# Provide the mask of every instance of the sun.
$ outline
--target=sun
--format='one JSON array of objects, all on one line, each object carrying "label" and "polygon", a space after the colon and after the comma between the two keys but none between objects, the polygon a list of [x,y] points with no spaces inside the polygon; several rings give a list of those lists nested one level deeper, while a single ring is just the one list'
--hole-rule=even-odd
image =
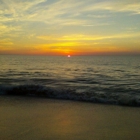
[{"label": "sun", "polygon": [[72,56],[70,55],[66,56],[70,58]]}]

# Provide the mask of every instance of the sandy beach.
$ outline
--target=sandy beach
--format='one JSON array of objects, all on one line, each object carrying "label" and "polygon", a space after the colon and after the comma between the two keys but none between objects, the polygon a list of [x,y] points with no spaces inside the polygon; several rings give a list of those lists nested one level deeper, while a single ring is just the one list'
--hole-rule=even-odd
[{"label": "sandy beach", "polygon": [[3,140],[94,140],[139,140],[140,136],[140,108],[109,105],[97,104],[82,102],[78,102],[62,100],[56,100],[41,98],[29,97],[7,96],[0,96],[0,139]]}]

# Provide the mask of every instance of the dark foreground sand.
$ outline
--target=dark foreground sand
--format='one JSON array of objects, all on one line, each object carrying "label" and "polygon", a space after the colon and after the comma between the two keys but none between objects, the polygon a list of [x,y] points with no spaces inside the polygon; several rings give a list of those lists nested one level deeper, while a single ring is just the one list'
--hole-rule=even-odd
[{"label": "dark foreground sand", "polygon": [[109,105],[103,105],[90,103],[78,102],[59,100],[55,100],[39,98],[8,96],[0,96],[0,140],[140,140],[140,108],[129,107],[125,107]]}]

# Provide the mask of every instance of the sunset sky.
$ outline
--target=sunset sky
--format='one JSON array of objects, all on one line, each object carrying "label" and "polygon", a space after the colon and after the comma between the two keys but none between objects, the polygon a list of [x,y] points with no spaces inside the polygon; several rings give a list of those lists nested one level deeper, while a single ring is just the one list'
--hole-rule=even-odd
[{"label": "sunset sky", "polygon": [[119,53],[124,54],[136,53],[140,54],[140,0],[75,0],[0,0],[0,54],[32,54],[55,55],[81,55],[104,54],[114,54]]}]

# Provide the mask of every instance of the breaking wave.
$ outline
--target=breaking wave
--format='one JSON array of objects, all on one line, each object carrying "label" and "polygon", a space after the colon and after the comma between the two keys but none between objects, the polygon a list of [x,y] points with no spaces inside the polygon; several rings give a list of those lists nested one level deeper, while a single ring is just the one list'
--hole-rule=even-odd
[{"label": "breaking wave", "polygon": [[[91,91],[92,90],[86,91],[82,91],[80,92],[70,88],[62,88],[48,87],[40,85],[26,85],[2,86],[1,84],[0,89],[0,94],[3,95],[30,96],[41,97],[57,99],[73,100],[78,101],[83,101],[96,103],[113,104],[119,105],[134,106],[140,106],[140,93],[139,89],[136,89],[132,91],[130,89],[125,91],[121,88],[107,89],[102,89],[102,91],[96,89]],[[106,92],[103,92],[104,91]]]}]

